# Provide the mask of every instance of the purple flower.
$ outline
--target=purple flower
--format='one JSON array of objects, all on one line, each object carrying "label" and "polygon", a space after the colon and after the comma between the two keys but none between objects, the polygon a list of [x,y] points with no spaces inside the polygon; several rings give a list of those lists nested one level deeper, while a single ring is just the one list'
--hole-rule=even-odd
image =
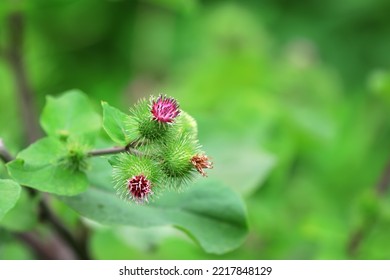
[{"label": "purple flower", "polygon": [[165,96],[160,95],[156,101],[153,101],[152,106],[151,112],[153,115],[153,120],[164,123],[172,123],[177,116],[178,116],[180,112],[179,107],[176,100],[172,98],[168,98]]},{"label": "purple flower", "polygon": [[205,168],[209,169],[213,168],[213,164],[206,155],[196,155],[191,158],[191,162],[192,164],[202,176],[207,177],[207,175],[203,169]]},{"label": "purple flower", "polygon": [[151,189],[151,183],[143,174],[135,176],[128,180],[128,190],[134,201],[141,203],[149,201],[148,200],[148,196],[153,194],[152,190]]}]

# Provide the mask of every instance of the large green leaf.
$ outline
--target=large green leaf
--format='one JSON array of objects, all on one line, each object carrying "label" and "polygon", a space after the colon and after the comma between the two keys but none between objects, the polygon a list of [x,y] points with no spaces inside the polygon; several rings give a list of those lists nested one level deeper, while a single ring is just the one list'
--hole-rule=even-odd
[{"label": "large green leaf", "polygon": [[117,109],[111,106],[106,102],[102,102],[103,114],[103,127],[107,133],[113,141],[124,146],[128,144],[131,140],[126,129],[126,124],[129,120],[129,116]]},{"label": "large green leaf", "polygon": [[18,184],[11,180],[2,180],[4,179],[0,180],[0,220],[3,220],[2,219],[6,213],[14,207],[16,203],[19,198],[21,190],[21,188]]},{"label": "large green leaf", "polygon": [[260,150],[253,141],[239,138],[233,136],[229,137],[217,136],[216,134],[213,138],[209,137],[203,141],[205,149],[207,150],[214,163],[214,169],[209,171],[210,176],[217,178],[223,182],[228,186],[241,193],[247,195],[251,193],[264,182],[270,173],[274,166],[276,161],[275,157],[271,154]]},{"label": "large green leaf", "polygon": [[86,173],[89,181],[90,185],[95,186],[100,188],[111,189],[112,189],[113,184],[112,173],[112,168],[109,162],[108,161],[107,157],[101,156],[99,157],[94,157],[90,158],[88,163],[89,167]]},{"label": "large green leaf", "polygon": [[63,138],[70,136],[75,136],[93,139],[96,134],[99,130],[101,126],[101,119],[92,106],[87,96],[82,92],[78,90],[71,90],[57,98],[51,97],[47,97],[47,102],[42,113],[40,121],[43,128],[48,135]]},{"label": "large green leaf", "polygon": [[7,164],[8,171],[15,180],[22,185],[34,188],[41,191],[63,195],[75,195],[85,191],[88,186],[88,182],[85,173],[77,170],[73,170],[66,165],[63,160],[67,153],[66,148],[62,142],[54,138],[43,138],[30,146],[18,154],[16,160]]},{"label": "large green leaf", "polygon": [[239,196],[219,182],[202,180],[183,193],[168,192],[154,202],[147,205],[135,205],[127,203],[118,198],[113,192],[96,188],[91,188],[86,192],[80,195],[72,197],[61,197],[62,200],[81,214],[86,217],[104,224],[113,225],[129,225],[141,227],[172,225],[182,230],[195,239],[206,252],[221,254],[237,248],[244,240],[247,233],[246,211],[243,203]]}]

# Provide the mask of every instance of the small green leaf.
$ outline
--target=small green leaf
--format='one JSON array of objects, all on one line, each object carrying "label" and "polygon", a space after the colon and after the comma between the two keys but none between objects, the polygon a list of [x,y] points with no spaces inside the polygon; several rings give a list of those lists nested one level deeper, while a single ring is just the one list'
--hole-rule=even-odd
[{"label": "small green leaf", "polygon": [[78,90],[71,90],[56,98],[52,97],[47,97],[47,102],[42,113],[40,121],[43,128],[47,134],[64,140],[70,136],[80,136],[86,138],[91,141],[94,139],[101,126],[101,118],[95,111],[86,95],[82,92]]},{"label": "small green leaf", "polygon": [[20,197],[13,208],[8,212],[0,222],[0,226],[8,230],[15,231],[25,231],[33,229],[37,225],[38,221],[39,212],[38,207],[38,203],[40,199],[40,196],[30,197],[26,189],[22,189],[21,194],[20,192]]},{"label": "small green leaf", "polygon": [[55,138],[43,138],[30,146],[18,154],[17,159],[7,164],[7,167],[10,174],[18,183],[41,191],[63,195],[75,195],[85,191],[88,186],[87,176],[83,172],[69,168],[64,162],[67,152],[65,145]]},{"label": "small green leaf", "polygon": [[107,102],[102,102],[103,114],[103,127],[111,139],[115,142],[124,146],[128,144],[131,140],[128,134],[126,130],[126,124],[129,120],[129,116],[114,107],[110,106]]},{"label": "small green leaf", "polygon": [[232,191],[220,183],[202,180],[183,193],[168,192],[154,202],[147,205],[135,205],[127,203],[118,198],[114,193],[103,189],[91,188],[86,192],[78,196],[61,198],[64,202],[84,216],[103,224],[114,225],[128,225],[140,227],[146,227],[170,225],[177,227],[195,239],[206,252],[220,254],[236,249],[244,240],[247,233],[246,211],[242,200]]},{"label": "small green leaf", "polygon": [[21,187],[15,182],[11,180],[5,180],[1,179],[0,182],[0,220],[3,220],[2,219],[6,213],[14,207],[16,203],[19,198],[21,190]]}]

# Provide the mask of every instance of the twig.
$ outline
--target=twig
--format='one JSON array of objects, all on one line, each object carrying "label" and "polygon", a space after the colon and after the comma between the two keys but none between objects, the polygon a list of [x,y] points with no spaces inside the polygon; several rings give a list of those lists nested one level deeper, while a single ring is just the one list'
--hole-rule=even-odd
[{"label": "twig", "polygon": [[116,147],[108,148],[93,150],[89,152],[88,151],[88,156],[95,157],[93,156],[98,156],[114,154],[125,152],[139,156],[143,156],[144,154],[140,151],[133,148],[132,149],[132,144],[130,144],[124,147]]},{"label": "twig", "polygon": [[4,143],[2,138],[0,138],[0,159],[5,163],[6,163],[12,160],[13,158],[12,156],[5,147]]},{"label": "twig", "polygon": [[127,147],[113,147],[111,148],[99,149],[88,152],[88,156],[92,156],[91,157],[104,155],[115,154],[128,151],[127,150]]}]

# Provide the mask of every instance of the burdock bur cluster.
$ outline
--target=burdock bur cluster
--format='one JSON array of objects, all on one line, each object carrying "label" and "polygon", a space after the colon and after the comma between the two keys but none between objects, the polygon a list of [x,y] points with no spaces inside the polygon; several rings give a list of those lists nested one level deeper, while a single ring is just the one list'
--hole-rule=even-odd
[{"label": "burdock bur cluster", "polygon": [[197,138],[197,125],[195,120],[188,114],[180,109],[176,100],[172,98],[161,95],[153,98],[140,100],[130,111],[126,132],[132,140],[127,151],[114,156],[110,160],[113,170],[113,176],[117,192],[122,198],[139,203],[143,203],[158,195],[160,191],[169,188],[179,189],[194,177],[197,172],[206,177],[205,169],[212,168],[212,163],[202,150]]}]

